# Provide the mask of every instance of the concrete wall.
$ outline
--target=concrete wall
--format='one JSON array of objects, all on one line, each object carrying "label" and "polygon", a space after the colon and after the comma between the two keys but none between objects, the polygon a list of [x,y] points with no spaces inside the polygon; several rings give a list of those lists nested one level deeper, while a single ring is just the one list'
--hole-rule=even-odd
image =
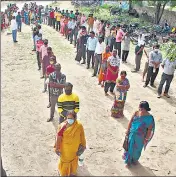
[{"label": "concrete wall", "polygon": [[[167,20],[170,25],[172,26],[176,25],[176,12],[174,11],[164,10],[164,12],[160,23],[163,24],[165,19],[166,20]],[[155,8],[153,7],[149,7],[143,6],[145,7],[134,6],[134,7],[138,12],[140,14],[145,11],[147,11],[148,15],[152,16],[154,19],[155,12]]]}]

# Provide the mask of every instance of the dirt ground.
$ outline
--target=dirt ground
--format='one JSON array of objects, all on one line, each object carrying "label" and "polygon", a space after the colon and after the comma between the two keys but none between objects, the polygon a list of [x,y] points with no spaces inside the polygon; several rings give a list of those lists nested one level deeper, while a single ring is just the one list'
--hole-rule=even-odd
[{"label": "dirt ground", "polygon": [[[85,155],[85,164],[78,172],[79,176],[150,176],[157,175],[172,176],[176,175],[176,140],[175,136],[176,132],[176,89],[175,91],[176,82],[175,77],[172,84],[170,93],[171,99],[162,98],[157,100],[156,93],[156,89],[146,88],[144,90],[141,80],[141,73],[131,73],[132,64],[121,64],[120,68],[127,71],[131,87],[129,91],[125,108],[125,118],[117,120],[110,117],[110,109],[113,103],[113,98],[104,96],[103,89],[97,83],[97,78],[91,78],[92,70],[88,70],[83,66],[75,62],[75,48],[57,32],[48,26],[43,25],[43,37],[49,39],[49,44],[53,49],[58,61],[62,66],[62,72],[66,74],[67,78],[74,86],[74,92],[78,94],[80,98],[80,108],[79,117],[85,129],[86,137],[88,146]],[[36,54],[32,51],[32,35],[30,27],[23,25],[22,29],[22,33],[18,33],[18,43],[13,44],[11,35],[7,35],[2,32],[1,39],[2,48],[1,53],[2,100],[1,133],[1,155],[3,160],[3,164],[8,176],[57,176],[57,162],[58,158],[53,151],[54,138],[58,120],[57,110],[54,122],[48,123],[46,121],[49,116],[49,111],[46,107],[48,103],[48,95],[42,93],[43,85],[43,80],[40,79],[40,74],[37,70]],[[130,120],[132,113],[138,109],[138,105],[141,100],[145,100],[149,101],[156,124],[156,131],[154,137],[148,146],[145,152],[143,152],[138,165],[130,169],[126,169],[122,157],[123,152],[122,145],[128,121]],[[134,56],[132,51],[129,56],[130,63],[133,63]],[[69,2],[61,3],[61,8],[70,6]],[[158,85],[162,69],[160,69],[160,73],[155,84]],[[144,61],[141,65],[143,69]]]}]

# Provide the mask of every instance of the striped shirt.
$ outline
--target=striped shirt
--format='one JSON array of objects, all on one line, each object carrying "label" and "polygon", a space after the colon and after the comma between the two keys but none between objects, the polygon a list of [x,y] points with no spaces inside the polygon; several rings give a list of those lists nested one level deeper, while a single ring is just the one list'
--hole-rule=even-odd
[{"label": "striped shirt", "polygon": [[62,117],[64,117],[66,116],[62,114],[62,112],[66,112],[70,110],[74,110],[77,114],[79,111],[79,97],[74,93],[70,94],[72,95],[66,95],[65,93],[59,96],[57,106],[58,104],[58,111]]},{"label": "striped shirt", "polygon": [[[60,78],[57,78],[56,73],[57,72],[52,72],[49,76],[49,82],[53,82],[59,84],[65,84],[66,82],[66,76],[65,75],[61,73],[61,74]],[[63,93],[63,89],[59,88],[54,88],[50,87],[50,94],[53,95],[57,95],[58,96],[62,94]]]}]

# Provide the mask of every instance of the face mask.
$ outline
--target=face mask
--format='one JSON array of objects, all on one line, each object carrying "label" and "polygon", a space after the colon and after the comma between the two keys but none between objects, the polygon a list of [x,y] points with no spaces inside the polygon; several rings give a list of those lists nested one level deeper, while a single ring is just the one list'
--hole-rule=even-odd
[{"label": "face mask", "polygon": [[107,53],[111,50],[107,49],[106,52]]},{"label": "face mask", "polygon": [[154,52],[158,53],[159,51],[159,49],[154,49]]},{"label": "face mask", "polygon": [[74,121],[73,119],[67,119],[68,124],[71,125],[75,122]]},{"label": "face mask", "polygon": [[65,94],[67,95],[71,95],[72,91],[73,90],[65,90]]}]

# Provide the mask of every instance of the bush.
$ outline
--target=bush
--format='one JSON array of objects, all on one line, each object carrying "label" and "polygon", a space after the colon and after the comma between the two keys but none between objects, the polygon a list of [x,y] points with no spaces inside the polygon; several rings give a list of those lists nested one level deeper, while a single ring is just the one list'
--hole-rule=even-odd
[{"label": "bush", "polygon": [[161,48],[164,52],[165,53],[165,57],[169,59],[171,60],[169,61],[175,61],[176,59],[176,47],[175,43],[171,42],[167,43],[164,43]]}]

